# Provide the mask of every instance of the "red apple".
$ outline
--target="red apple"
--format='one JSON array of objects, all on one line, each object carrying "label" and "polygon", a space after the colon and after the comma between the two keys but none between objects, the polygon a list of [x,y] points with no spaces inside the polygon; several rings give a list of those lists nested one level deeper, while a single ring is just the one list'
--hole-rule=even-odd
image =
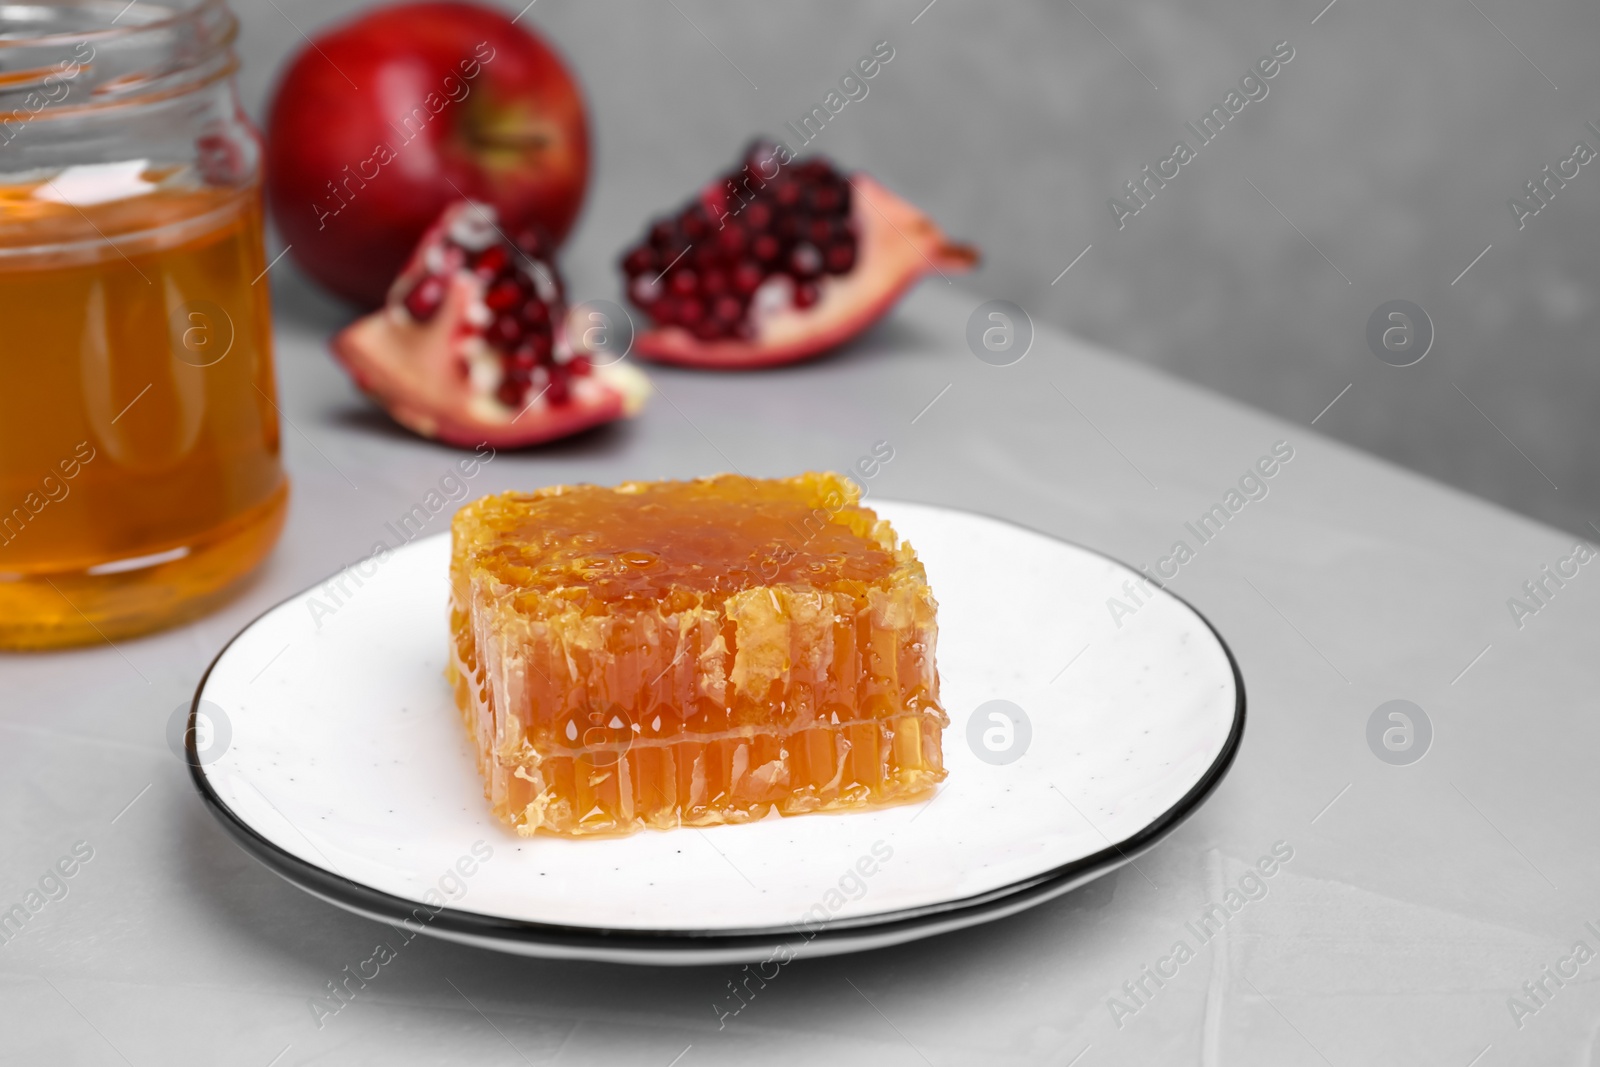
[{"label": "red apple", "polygon": [[267,124],[266,190],[278,230],[303,269],[333,292],[366,307],[377,307],[418,241],[447,205],[466,198],[493,206],[508,230],[539,228],[557,244],[568,234],[582,203],[588,172],[588,137],[583,103],[578,86],[553,50],[530,31],[497,10],[462,2],[421,2],[385,7],[326,32],[295,56],[277,89]]}]

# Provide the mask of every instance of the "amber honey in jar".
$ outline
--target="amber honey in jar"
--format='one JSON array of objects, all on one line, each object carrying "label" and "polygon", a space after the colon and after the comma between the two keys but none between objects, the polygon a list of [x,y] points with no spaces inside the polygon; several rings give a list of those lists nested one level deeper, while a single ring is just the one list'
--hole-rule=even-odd
[{"label": "amber honey in jar", "polygon": [[235,20],[221,0],[144,0],[132,5],[79,2],[0,6],[0,648],[40,648],[116,639],[188,619],[225,599],[268,553],[284,522],[288,486],[281,467],[259,182],[260,144],[239,106],[233,81]]}]

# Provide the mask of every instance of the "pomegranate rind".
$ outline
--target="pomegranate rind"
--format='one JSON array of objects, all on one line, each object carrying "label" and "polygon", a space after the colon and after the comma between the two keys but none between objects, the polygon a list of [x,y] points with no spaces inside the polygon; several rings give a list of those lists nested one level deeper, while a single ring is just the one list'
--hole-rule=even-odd
[{"label": "pomegranate rind", "polygon": [[389,307],[365,316],[334,337],[331,351],[363,392],[380,404],[397,423],[424,437],[468,449],[485,443],[497,449],[528,447],[572,435],[595,426],[638,414],[652,389],[641,371],[624,362],[594,367],[589,374],[572,378],[570,398],[560,406],[535,398],[519,412],[512,412],[490,397],[472,390],[461,372],[450,341],[451,301],[473,299],[468,278],[453,278],[441,313],[428,323],[415,323]]},{"label": "pomegranate rind", "polygon": [[823,280],[818,302],[807,309],[785,308],[758,319],[756,336],[751,340],[702,340],[677,325],[643,331],[635,340],[634,352],[645,359],[678,366],[725,369],[751,369],[788,364],[814,358],[859,335],[885,315],[913,285],[930,273],[964,273],[977,265],[978,253],[969,247],[953,244],[927,215],[864,173],[849,178],[854,191],[852,218],[858,229],[858,263],[849,274]]}]

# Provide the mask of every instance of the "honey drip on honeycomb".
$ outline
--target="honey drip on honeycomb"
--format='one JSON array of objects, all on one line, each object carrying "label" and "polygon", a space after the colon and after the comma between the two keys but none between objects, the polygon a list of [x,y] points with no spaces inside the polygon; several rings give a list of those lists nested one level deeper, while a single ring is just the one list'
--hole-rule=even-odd
[{"label": "honey drip on honeycomb", "polygon": [[775,810],[785,815],[895,803],[924,796],[944,777],[940,732],[949,723],[938,702],[935,603],[914,553],[860,501],[857,486],[838,475],[812,473],[789,479],[755,480],[731,474],[693,481],[564,487],[484,498],[458,511],[453,527],[450,675],[497,815],[520,833],[605,834],[755,820]]}]

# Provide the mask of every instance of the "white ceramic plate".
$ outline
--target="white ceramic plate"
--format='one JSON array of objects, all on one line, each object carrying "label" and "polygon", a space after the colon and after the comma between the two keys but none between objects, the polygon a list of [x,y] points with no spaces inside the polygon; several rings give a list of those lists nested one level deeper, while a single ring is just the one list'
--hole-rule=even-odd
[{"label": "white ceramic plate", "polygon": [[[1203,801],[1228,768],[1243,731],[1244,694],[1237,668],[1220,638],[1194,608],[1147,585],[1135,613],[1115,623],[1105,605],[1139,575],[1099,554],[993,518],[929,505],[871,501],[920,554],[939,605],[941,696],[953,723],[943,736],[948,778],[928,802],[867,812],[766,819],[750,824],[596,839],[518,838],[491,816],[469,743],[445,681],[448,536],[431,537],[354,568],[267,611],[223,648],[198,689],[188,739],[196,786],[240,844],[293,883],[348,910],[442,937],[524,954],[659,963],[766,960],[780,943],[811,954],[856,951],[987,921],[1038,903],[1116,867],[1150,847]],[[1007,731],[980,706],[1003,699],[1024,710],[1029,728]]]}]

